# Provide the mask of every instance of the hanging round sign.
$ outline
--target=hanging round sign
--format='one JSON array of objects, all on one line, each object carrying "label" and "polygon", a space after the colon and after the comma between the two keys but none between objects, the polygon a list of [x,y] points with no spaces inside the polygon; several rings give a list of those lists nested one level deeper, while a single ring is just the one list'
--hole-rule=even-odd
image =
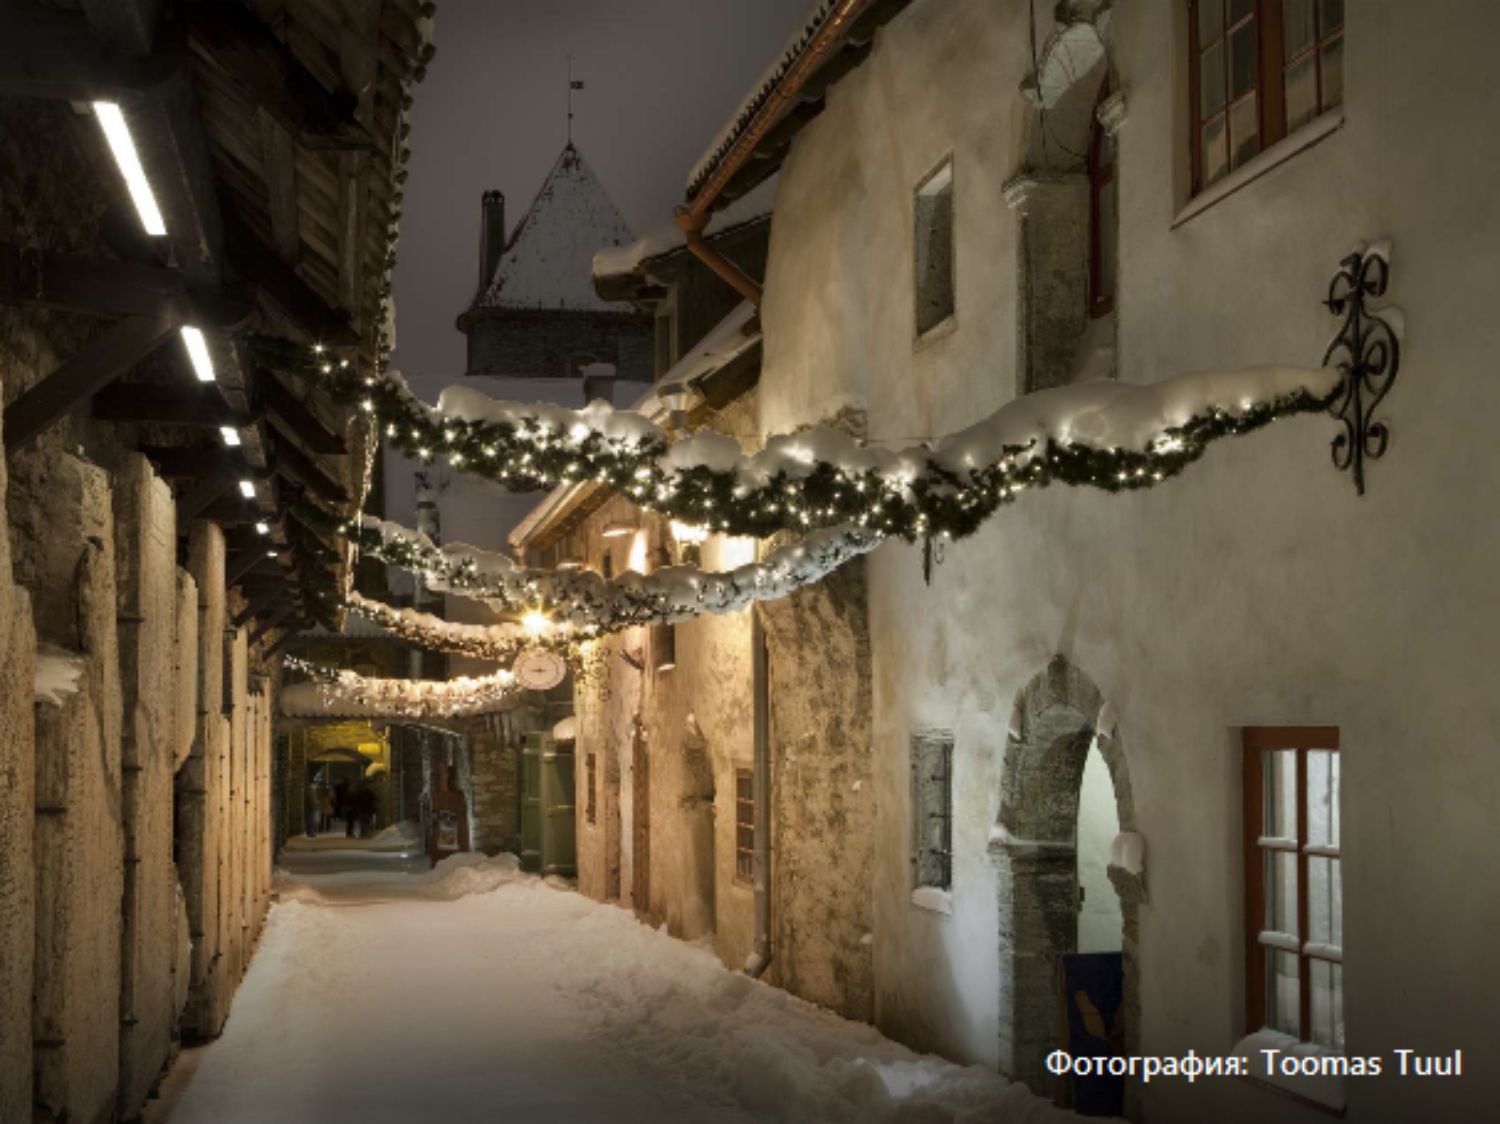
[{"label": "hanging round sign", "polygon": [[539,648],[528,648],[517,655],[511,669],[516,683],[524,689],[534,691],[545,691],[561,683],[566,673],[566,662],[554,652]]}]

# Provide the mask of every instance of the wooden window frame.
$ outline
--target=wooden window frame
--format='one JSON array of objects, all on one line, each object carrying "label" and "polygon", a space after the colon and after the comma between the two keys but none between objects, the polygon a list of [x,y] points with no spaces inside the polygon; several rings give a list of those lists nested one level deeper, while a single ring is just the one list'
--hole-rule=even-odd
[{"label": "wooden window frame", "polygon": [[[754,877],[754,838],[755,826],[754,775],[752,769],[736,769],[734,794],[735,804],[735,881],[744,884],[752,884]],[[749,797],[741,795],[748,789]]]},{"label": "wooden window frame", "polygon": [[[1309,914],[1308,860],[1314,848],[1318,855],[1341,859],[1341,847],[1309,844],[1307,820],[1307,754],[1309,750],[1340,752],[1338,727],[1247,727],[1242,730],[1243,766],[1245,900],[1244,933],[1246,965],[1246,1033],[1254,1033],[1266,1028],[1266,975],[1263,933],[1265,918],[1265,855],[1272,851],[1297,854],[1298,1041],[1311,1042],[1311,1006],[1310,967],[1313,960],[1342,964],[1342,958],[1311,951],[1308,938]],[[1265,779],[1262,754],[1267,751],[1296,751],[1296,837],[1294,846],[1272,843],[1263,835]]]},{"label": "wooden window frame", "polygon": [[[1306,50],[1290,61],[1285,58],[1284,0],[1252,0],[1250,19],[1254,21],[1256,42],[1255,91],[1257,99],[1258,155],[1288,135],[1285,76],[1292,65],[1306,56]],[[1203,169],[1200,67],[1203,50],[1199,42],[1199,13],[1202,3],[1222,3],[1226,0],[1188,0],[1189,108],[1191,167],[1191,193],[1194,197],[1213,184],[1204,184]],[[1324,0],[1315,0],[1313,37],[1308,51],[1315,53],[1316,117],[1334,107],[1324,103],[1323,49],[1339,38],[1347,42],[1348,6],[1336,31],[1325,35],[1322,26]],[[1229,48],[1230,31],[1226,11],[1225,25],[1221,31],[1226,88],[1223,112],[1227,133],[1231,107],[1229,85],[1232,81],[1232,61]],[[1227,155],[1231,163],[1215,183],[1234,173],[1232,134],[1226,138]]]},{"label": "wooden window frame", "polygon": [[[1087,171],[1089,183],[1089,266],[1088,289],[1090,318],[1100,318],[1114,311],[1113,291],[1104,292],[1104,267],[1102,217],[1102,202],[1105,192],[1116,185],[1118,153],[1105,164],[1102,153],[1109,139],[1097,112],[1113,91],[1108,77],[1102,82],[1091,119],[1090,140],[1087,159]],[[1116,205],[1116,229],[1118,229],[1118,199]]]},{"label": "wooden window frame", "polygon": [[[1283,65],[1283,37],[1281,0],[1252,0],[1250,18],[1254,23],[1256,41],[1255,94],[1257,100],[1258,154],[1286,136]],[[1200,71],[1202,50],[1198,37],[1199,9],[1202,3],[1222,3],[1226,0],[1188,0],[1189,94],[1192,165],[1192,195],[1197,194],[1212,184],[1203,183],[1201,95]],[[1232,110],[1228,85],[1232,80],[1232,61],[1229,48],[1231,31],[1226,14],[1225,25],[1221,30],[1226,88],[1224,105],[1220,111],[1225,115],[1227,168],[1220,179],[1233,173],[1233,135],[1229,133],[1229,116]]]}]

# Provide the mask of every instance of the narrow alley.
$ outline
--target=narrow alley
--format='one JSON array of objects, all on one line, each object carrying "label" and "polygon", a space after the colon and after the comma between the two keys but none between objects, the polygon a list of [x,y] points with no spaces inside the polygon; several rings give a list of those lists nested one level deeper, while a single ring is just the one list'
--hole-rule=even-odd
[{"label": "narrow alley", "polygon": [[914,1121],[930,1119],[1027,1124],[1073,1119],[991,1071],[919,1056],[877,1034],[722,967],[712,953],[650,929],[626,910],[592,902],[559,882],[522,874],[513,857],[456,856],[421,874],[399,869],[409,857],[398,850],[350,850],[335,846],[291,850],[260,945],[219,1040],[187,1056],[151,1120],[195,1124],[258,1120],[318,1124],[334,1119],[380,1124],[426,1120],[564,1122]]}]

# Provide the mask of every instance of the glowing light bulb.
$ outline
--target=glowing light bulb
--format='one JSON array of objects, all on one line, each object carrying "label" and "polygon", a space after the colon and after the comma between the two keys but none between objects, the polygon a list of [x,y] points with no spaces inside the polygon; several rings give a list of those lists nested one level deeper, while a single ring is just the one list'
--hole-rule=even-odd
[{"label": "glowing light bulb", "polygon": [[544,613],[539,610],[529,610],[523,615],[521,623],[527,634],[535,638],[545,635],[551,627],[551,622]]}]

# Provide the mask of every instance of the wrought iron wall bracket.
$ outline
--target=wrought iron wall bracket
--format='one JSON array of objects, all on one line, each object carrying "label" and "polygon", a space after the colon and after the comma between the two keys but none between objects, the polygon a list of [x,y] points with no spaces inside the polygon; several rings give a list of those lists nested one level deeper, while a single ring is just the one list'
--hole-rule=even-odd
[{"label": "wrought iron wall bracket", "polygon": [[1387,308],[1383,315],[1367,308],[1366,300],[1384,295],[1389,281],[1389,244],[1377,243],[1344,257],[1331,281],[1325,305],[1344,322],[1328,346],[1323,361],[1325,366],[1336,361],[1343,380],[1329,403],[1329,413],[1341,421],[1344,429],[1331,442],[1332,459],[1337,469],[1351,471],[1358,495],[1364,495],[1364,461],[1381,458],[1389,444],[1390,432],[1386,422],[1373,419],[1375,410],[1394,384],[1400,367],[1400,342],[1393,322],[1399,314]]}]

